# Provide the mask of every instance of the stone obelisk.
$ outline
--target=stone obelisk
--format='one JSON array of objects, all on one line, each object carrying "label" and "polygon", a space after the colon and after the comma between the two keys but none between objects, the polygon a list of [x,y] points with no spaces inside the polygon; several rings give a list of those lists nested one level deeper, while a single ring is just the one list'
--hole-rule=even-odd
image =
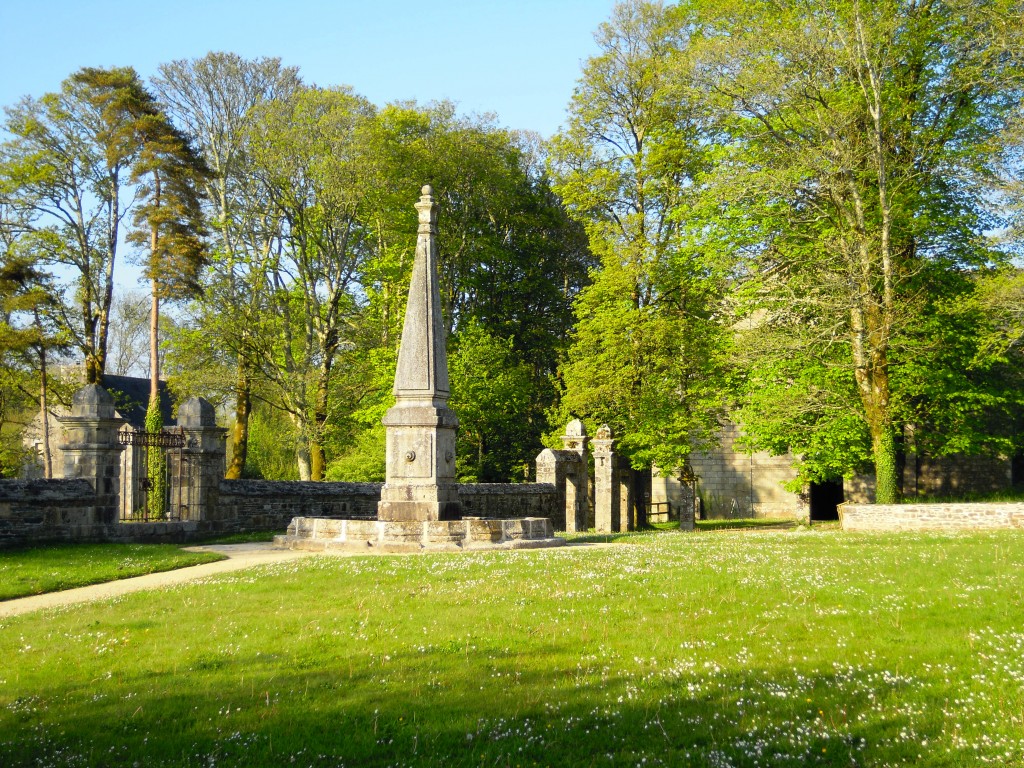
[{"label": "stone obelisk", "polygon": [[419,219],[417,244],[394,386],[396,402],[383,419],[386,430],[386,480],[378,507],[378,519],[385,521],[423,521],[460,519],[461,512],[455,475],[455,437],[458,420],[446,404],[450,395],[445,336],[437,274],[437,207],[429,185],[423,187],[416,207]]}]

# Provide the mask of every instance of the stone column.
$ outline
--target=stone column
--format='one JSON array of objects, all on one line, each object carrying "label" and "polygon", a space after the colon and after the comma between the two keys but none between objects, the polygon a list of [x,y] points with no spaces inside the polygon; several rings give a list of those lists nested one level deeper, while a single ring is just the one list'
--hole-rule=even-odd
[{"label": "stone column", "polygon": [[450,393],[446,351],[446,343],[437,274],[437,207],[429,185],[424,187],[416,207],[419,217],[418,238],[394,386],[396,404],[386,413],[383,422],[386,427],[386,481],[378,508],[378,518],[385,521],[430,521],[459,519],[462,513],[455,476],[455,437],[458,420],[446,404]]},{"label": "stone column", "polygon": [[633,475],[632,469],[622,461],[617,461],[614,473],[617,490],[619,511],[618,532],[625,532],[635,530],[635,507],[637,501],[634,494]]},{"label": "stone column", "polygon": [[594,481],[595,507],[595,529],[600,532],[615,532],[620,530],[620,511],[618,479],[616,475],[616,457],[614,453],[614,441],[611,431],[607,425],[601,425],[592,441],[595,466]]},{"label": "stone column", "polygon": [[178,467],[179,454],[172,450],[169,454],[171,461],[170,474],[173,482],[180,480],[184,483],[179,496],[172,490],[172,499],[180,499],[180,520],[209,520],[217,518],[217,508],[219,497],[219,485],[226,471],[226,429],[217,426],[215,410],[212,404],[202,398],[194,397],[181,404],[178,410],[178,423],[184,435],[185,443],[180,455],[183,466]]},{"label": "stone column", "polygon": [[556,501],[557,509],[551,520],[553,528],[560,531],[566,530],[568,505],[567,496],[567,475],[572,471],[571,464],[575,458],[569,451],[546,449],[536,456],[536,482],[554,485],[556,489]]},{"label": "stone column", "polygon": [[73,394],[71,414],[60,419],[65,435],[63,449],[65,478],[80,478],[89,481],[96,493],[95,522],[101,524],[115,524],[119,518],[119,486],[122,446],[118,441],[118,432],[125,420],[115,415],[114,401],[110,394],[97,384],[88,384]]},{"label": "stone column", "polygon": [[587,515],[589,503],[588,495],[589,485],[589,469],[586,451],[589,440],[584,426],[581,421],[574,419],[567,424],[562,440],[565,451],[574,454],[579,458],[569,466],[570,472],[566,475],[565,528],[566,532],[581,532],[587,530]]}]

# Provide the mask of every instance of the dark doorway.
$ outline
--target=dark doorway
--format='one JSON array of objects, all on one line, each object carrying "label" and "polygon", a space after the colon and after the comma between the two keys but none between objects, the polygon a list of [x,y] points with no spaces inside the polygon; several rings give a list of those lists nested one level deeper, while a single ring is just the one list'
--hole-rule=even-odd
[{"label": "dark doorway", "polygon": [[839,480],[812,483],[810,487],[810,521],[833,521],[838,520],[838,505],[844,502],[843,482]]}]

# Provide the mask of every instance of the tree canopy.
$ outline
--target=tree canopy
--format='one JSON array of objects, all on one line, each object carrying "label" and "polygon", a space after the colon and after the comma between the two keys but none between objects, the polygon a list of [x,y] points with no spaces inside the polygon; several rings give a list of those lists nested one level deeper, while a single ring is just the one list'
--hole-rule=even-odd
[{"label": "tree canopy", "polygon": [[[221,53],[163,64],[149,86],[130,68],[82,69],[54,92],[7,107],[0,155],[3,345],[19,355],[7,392],[27,391],[45,360],[36,352],[69,342],[95,382],[106,368],[115,270],[127,249],[151,279],[153,329],[163,300],[188,301],[163,347],[172,381],[180,394],[203,394],[232,409],[232,477],[272,473],[305,479],[383,479],[383,434],[414,251],[416,191],[430,183],[440,205],[439,271],[453,377],[452,405],[460,419],[458,475],[482,481],[514,480],[571,417],[611,426],[634,467],[683,468],[691,452],[712,447],[725,420],[739,422],[747,449],[794,455],[801,484],[872,471],[879,502],[898,499],[904,440],[933,455],[986,452],[1009,457],[1024,450],[1024,281],[1020,248],[1024,207],[1024,8],[1019,0],[678,0],[626,0],[596,32],[597,53],[583,64],[562,131],[548,139],[502,127],[491,116],[461,116],[450,102],[373,104],[348,86],[318,87],[276,59]],[[150,372],[159,368],[154,330]]]}]

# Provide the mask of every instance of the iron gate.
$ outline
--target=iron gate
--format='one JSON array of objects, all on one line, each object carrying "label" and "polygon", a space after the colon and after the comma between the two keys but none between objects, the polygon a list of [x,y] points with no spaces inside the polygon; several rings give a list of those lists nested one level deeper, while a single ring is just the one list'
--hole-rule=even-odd
[{"label": "iron gate", "polygon": [[127,447],[122,476],[121,522],[144,522],[188,519],[189,493],[192,485],[189,475],[191,463],[184,453],[185,435],[181,428],[154,432],[123,430],[119,433],[119,443]]}]

